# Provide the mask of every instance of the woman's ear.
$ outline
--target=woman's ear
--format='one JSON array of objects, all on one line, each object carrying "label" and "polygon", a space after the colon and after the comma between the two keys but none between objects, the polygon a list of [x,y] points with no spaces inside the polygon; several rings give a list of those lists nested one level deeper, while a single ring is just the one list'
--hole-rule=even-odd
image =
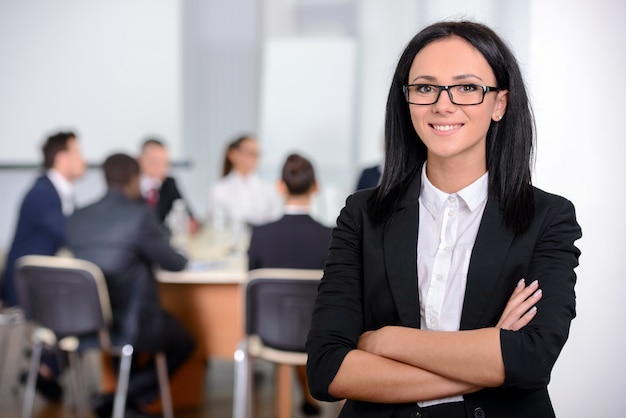
[{"label": "woman's ear", "polygon": [[497,93],[496,101],[494,111],[491,119],[497,122],[501,120],[506,112],[508,101],[509,94],[508,90],[502,90]]}]

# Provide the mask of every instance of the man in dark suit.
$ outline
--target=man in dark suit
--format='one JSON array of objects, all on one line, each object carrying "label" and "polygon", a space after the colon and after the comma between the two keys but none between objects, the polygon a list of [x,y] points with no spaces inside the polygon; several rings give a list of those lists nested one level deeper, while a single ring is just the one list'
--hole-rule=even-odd
[{"label": "man in dark suit", "polygon": [[[26,194],[21,204],[15,234],[8,255],[2,285],[0,298],[5,305],[10,306],[20,305],[14,282],[15,261],[23,255],[53,255],[66,244],[66,217],[74,210],[73,182],[84,173],[86,166],[75,134],[71,132],[60,132],[48,137],[42,148],[46,173],[37,178],[33,186]],[[56,380],[59,370],[55,354],[43,356],[36,387],[48,400],[59,401],[62,396],[62,391]]]},{"label": "man in dark suit", "polygon": [[[144,141],[142,145],[140,156],[138,158],[141,170],[140,185],[141,189],[141,193],[148,206],[154,207],[159,221],[162,225],[166,220],[173,207],[176,200],[184,201],[183,197],[178,187],[174,178],[168,175],[169,169],[169,155],[166,147],[164,143],[157,139],[151,138]],[[184,203],[189,217],[189,228],[190,232],[196,232],[199,227],[188,204]]]},{"label": "man in dark suit", "polygon": [[[136,159],[124,154],[114,154],[106,159],[103,166],[108,191],[101,200],[75,212],[68,221],[68,243],[75,257],[93,262],[101,268],[105,276],[110,297],[113,316],[113,335],[133,345],[136,351],[152,353],[163,351],[166,356],[170,375],[187,359],[194,349],[194,341],[189,332],[162,308],[159,302],[158,288],[152,269],[155,264],[166,270],[179,271],[185,267],[187,260],[170,246],[159,225],[153,211],[141,201],[139,182],[140,169]],[[155,400],[158,393],[158,382],[155,368],[151,365],[131,371],[128,392],[128,407],[137,410]],[[93,406],[97,416],[109,416],[112,406],[113,394],[99,396]]]},{"label": "man in dark suit", "polygon": [[[253,228],[248,252],[249,260],[249,269],[264,268],[282,268],[323,269],[326,260],[331,234],[331,229],[316,222],[308,213],[312,197],[317,191],[317,185],[312,164],[306,159],[297,154],[288,155],[282,171],[282,180],[279,187],[286,198],[285,215],[277,221]],[[296,370],[303,390],[304,400],[302,407],[303,412],[307,415],[318,415],[320,411],[318,403],[309,392],[304,366],[297,366]]]}]

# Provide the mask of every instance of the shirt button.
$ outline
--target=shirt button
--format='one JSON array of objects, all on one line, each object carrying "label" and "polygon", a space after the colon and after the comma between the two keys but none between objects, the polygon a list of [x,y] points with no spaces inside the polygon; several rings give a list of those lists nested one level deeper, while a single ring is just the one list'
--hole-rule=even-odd
[{"label": "shirt button", "polygon": [[450,195],[449,200],[451,203],[455,203],[456,201],[456,197],[452,196],[451,197]]},{"label": "shirt button", "polygon": [[451,217],[455,216],[455,211],[451,210],[448,212],[448,216]]},{"label": "shirt button", "polygon": [[436,275],[436,280],[438,281],[442,281],[443,279],[443,275],[439,274]]}]

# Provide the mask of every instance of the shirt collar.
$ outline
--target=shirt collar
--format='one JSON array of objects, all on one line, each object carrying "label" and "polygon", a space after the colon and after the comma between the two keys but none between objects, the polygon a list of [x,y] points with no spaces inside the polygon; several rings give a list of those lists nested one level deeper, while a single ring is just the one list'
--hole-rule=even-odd
[{"label": "shirt collar", "polygon": [[72,197],[74,189],[73,184],[56,170],[52,168],[47,171],[47,176],[50,180],[57,191],[62,197]]},{"label": "shirt collar", "polygon": [[302,206],[296,205],[285,205],[284,212],[284,214],[289,215],[304,215],[309,214],[309,207]]},{"label": "shirt collar", "polygon": [[152,189],[160,189],[162,182],[157,179],[149,177],[143,174],[140,177],[140,186],[141,192],[144,197],[148,195],[148,192]]},{"label": "shirt collar", "polygon": [[472,212],[481,206],[487,197],[488,191],[488,171],[472,183],[456,193],[450,194],[444,192],[436,188],[429,180],[426,175],[426,163],[422,166],[421,179],[421,189],[419,199],[423,205],[433,217],[437,216],[449,196],[457,196],[468,208]]},{"label": "shirt collar", "polygon": [[62,207],[62,211],[66,216],[72,213],[74,209],[74,187],[72,183],[55,169],[52,168],[47,171],[46,175],[53,185],[58,194],[61,201]]}]

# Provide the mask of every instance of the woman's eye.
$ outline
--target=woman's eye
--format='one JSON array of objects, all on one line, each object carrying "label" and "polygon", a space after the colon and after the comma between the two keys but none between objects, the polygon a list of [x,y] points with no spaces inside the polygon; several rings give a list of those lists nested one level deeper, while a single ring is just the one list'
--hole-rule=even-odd
[{"label": "woman's eye", "polygon": [[474,84],[466,84],[458,86],[458,90],[462,93],[472,93],[478,90],[478,86]]},{"label": "woman's eye", "polygon": [[435,89],[430,85],[418,85],[417,87],[417,91],[420,93],[425,94],[433,93]]}]

